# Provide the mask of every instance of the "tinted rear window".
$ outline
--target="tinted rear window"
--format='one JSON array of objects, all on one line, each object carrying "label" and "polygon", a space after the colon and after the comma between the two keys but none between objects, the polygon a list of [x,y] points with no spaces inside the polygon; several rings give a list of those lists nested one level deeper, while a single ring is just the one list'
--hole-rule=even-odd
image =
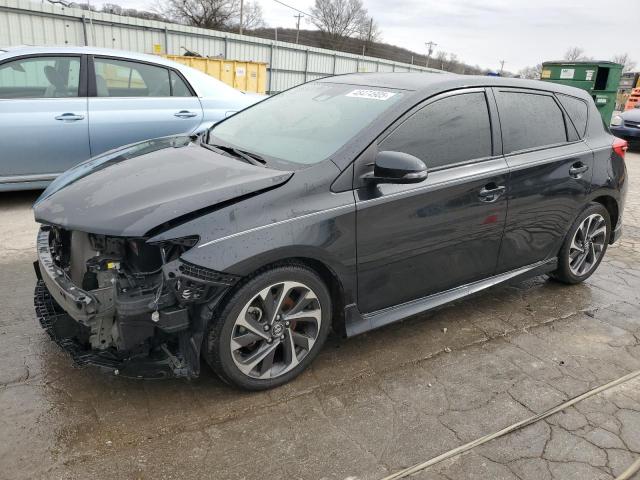
[{"label": "tinted rear window", "polygon": [[521,150],[563,143],[567,141],[567,136],[564,119],[564,115],[552,96],[530,93],[507,91],[496,91],[496,97],[498,105],[503,137],[503,148],[505,154]]},{"label": "tinted rear window", "polygon": [[557,97],[567,112],[581,139],[585,135],[586,127],[587,126],[588,108],[586,102],[577,98],[562,94],[557,94]]},{"label": "tinted rear window", "polygon": [[492,156],[491,128],[485,94],[476,92],[461,94],[441,99],[426,106],[414,114],[389,135],[380,145],[379,150],[398,151],[411,154],[423,160],[430,169],[467,161]]}]

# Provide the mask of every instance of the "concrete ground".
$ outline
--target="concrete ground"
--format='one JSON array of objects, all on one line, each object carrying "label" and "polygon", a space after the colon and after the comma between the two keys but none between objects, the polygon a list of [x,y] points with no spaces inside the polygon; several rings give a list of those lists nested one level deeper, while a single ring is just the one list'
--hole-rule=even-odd
[{"label": "concrete ground", "polygon": [[[92,369],[77,369],[38,326],[32,307],[34,244],[36,228],[29,209],[35,193],[2,194],[0,198],[0,366],[0,478],[241,479],[281,478],[302,479],[379,479],[557,405],[595,387],[640,369],[640,153],[626,155],[631,186],[624,218],[625,230],[622,240],[610,249],[598,271],[585,284],[569,287],[539,277],[517,285],[499,287],[431,313],[349,340],[331,338],[312,368],[287,386],[263,393],[244,393],[227,387],[206,370],[198,381],[133,381],[104,375]],[[640,456],[640,376],[513,433],[417,473],[412,479],[612,479]]]}]

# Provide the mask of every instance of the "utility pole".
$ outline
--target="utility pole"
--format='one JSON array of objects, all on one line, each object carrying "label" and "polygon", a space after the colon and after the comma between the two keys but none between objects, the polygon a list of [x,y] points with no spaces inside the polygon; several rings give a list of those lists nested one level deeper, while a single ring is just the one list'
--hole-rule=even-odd
[{"label": "utility pole", "polygon": [[239,34],[242,35],[243,33],[243,5],[244,1],[242,0],[240,0],[240,17]]},{"label": "utility pole", "polygon": [[297,18],[296,29],[296,39],[295,43],[298,44],[299,42],[299,38],[300,22],[301,18],[303,15],[299,13],[299,14],[292,16],[295,18]]},{"label": "utility pole", "polygon": [[500,60],[501,67],[500,68],[499,74],[502,75],[503,71],[504,63],[505,65],[505,60]]},{"label": "utility pole", "polygon": [[370,44],[372,35],[373,19],[373,17],[371,17],[370,20],[367,37],[365,44],[363,44],[363,51],[362,55],[365,56],[365,52],[366,46]]},{"label": "utility pole", "polygon": [[438,45],[438,44],[432,41],[428,41],[430,42],[425,42],[425,46],[427,46],[427,52],[428,52],[426,57],[425,66],[428,67],[431,54],[432,54],[434,47]]}]

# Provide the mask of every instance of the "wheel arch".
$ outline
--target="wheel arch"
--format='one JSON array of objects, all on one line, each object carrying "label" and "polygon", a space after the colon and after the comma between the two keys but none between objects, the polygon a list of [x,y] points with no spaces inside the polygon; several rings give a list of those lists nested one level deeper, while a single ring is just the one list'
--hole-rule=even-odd
[{"label": "wheel arch", "polygon": [[265,271],[275,268],[294,265],[303,267],[311,270],[319,276],[329,291],[332,303],[332,327],[336,333],[346,337],[346,331],[344,317],[345,306],[348,302],[350,289],[347,273],[343,271],[339,272],[326,260],[314,255],[304,254],[298,251],[298,254],[282,255],[263,257],[261,262],[254,258],[250,265],[244,265],[238,269],[242,274],[242,280],[228,290],[216,305],[216,310],[222,309],[234,292],[254,277]]},{"label": "wheel arch", "polygon": [[592,199],[592,202],[598,203],[605,207],[609,214],[611,222],[611,226],[612,230],[615,230],[618,224],[619,218],[619,207],[618,202],[613,196],[604,194],[606,195],[600,195]]},{"label": "wheel arch", "polygon": [[310,269],[319,275],[329,290],[332,306],[332,319],[331,324],[333,329],[342,336],[346,336],[346,332],[344,319],[345,299],[344,286],[339,275],[324,262],[316,258],[300,256],[281,260],[266,266],[265,268],[271,268],[283,265],[289,265],[293,264],[302,266]]}]

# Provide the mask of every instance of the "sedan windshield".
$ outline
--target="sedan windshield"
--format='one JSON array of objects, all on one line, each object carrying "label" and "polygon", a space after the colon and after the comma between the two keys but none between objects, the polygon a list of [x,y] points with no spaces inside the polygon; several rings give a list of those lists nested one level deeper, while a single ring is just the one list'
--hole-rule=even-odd
[{"label": "sedan windshield", "polygon": [[284,92],[230,118],[215,127],[210,138],[210,143],[221,141],[248,152],[300,164],[313,164],[326,159],[402,97],[402,93],[393,89],[329,83],[313,82]]}]

